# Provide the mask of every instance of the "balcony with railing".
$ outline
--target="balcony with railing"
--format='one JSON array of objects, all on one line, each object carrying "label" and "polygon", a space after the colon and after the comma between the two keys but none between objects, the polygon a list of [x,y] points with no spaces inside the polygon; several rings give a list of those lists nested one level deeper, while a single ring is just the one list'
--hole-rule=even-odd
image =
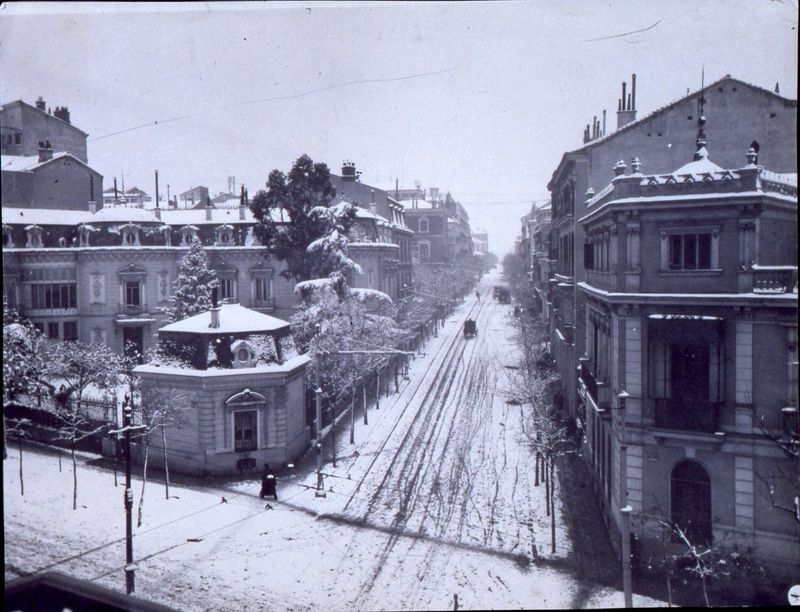
[{"label": "balcony with railing", "polygon": [[797,292],[797,267],[787,266],[760,266],[754,265],[752,269],[752,289],[754,293],[777,294]]},{"label": "balcony with railing", "polygon": [[656,428],[707,433],[716,433],[719,429],[719,421],[721,402],[701,401],[681,402],[671,399],[655,399],[655,424]]},{"label": "balcony with railing", "polygon": [[135,316],[143,314],[145,308],[140,304],[130,304],[120,303],[118,311],[120,315],[131,316]]}]

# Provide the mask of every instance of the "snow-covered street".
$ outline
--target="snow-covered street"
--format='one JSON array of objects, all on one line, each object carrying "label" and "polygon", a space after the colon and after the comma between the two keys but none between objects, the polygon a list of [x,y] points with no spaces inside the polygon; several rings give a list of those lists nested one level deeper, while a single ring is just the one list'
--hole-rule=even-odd
[{"label": "snow-covered street", "polygon": [[[315,496],[316,474],[310,461],[293,477],[281,478],[278,502],[260,500],[255,479],[170,487],[171,499],[165,499],[163,483],[148,482],[142,527],[135,529],[136,594],[179,609],[196,610],[287,609],[453,609],[455,596],[460,609],[607,607],[622,606],[623,598],[619,591],[586,583],[575,571],[570,552],[570,536],[556,489],[557,554],[550,555],[550,520],[545,514],[545,486],[534,487],[534,456],[528,445],[529,406],[506,403],[507,372],[520,360],[513,345],[512,307],[491,300],[491,287],[500,279],[496,270],[480,283],[481,301],[471,294],[411,364],[409,380],[401,381],[400,392],[381,398],[379,410],[371,407],[367,426],[357,414],[354,445],[350,445],[347,417],[339,425],[336,468],[326,453],[325,497]],[[24,453],[25,496],[19,494],[19,454],[13,445],[4,464],[5,579],[50,568],[124,590],[124,521],[122,477],[116,489],[113,472],[93,464],[83,454],[78,475],[78,511],[71,511],[71,467],[65,459],[61,475],[56,454],[29,447]],[[467,317],[477,320],[478,336],[466,340],[461,331]],[[635,606],[660,605],[657,601],[635,596]],[[142,480],[135,478],[136,495]]]}]

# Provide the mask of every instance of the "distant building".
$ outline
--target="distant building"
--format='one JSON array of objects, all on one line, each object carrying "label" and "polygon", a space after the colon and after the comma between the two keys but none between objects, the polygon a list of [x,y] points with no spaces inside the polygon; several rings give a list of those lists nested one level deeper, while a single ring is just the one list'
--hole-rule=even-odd
[{"label": "distant building", "polygon": [[57,107],[53,115],[46,109],[44,101],[40,97],[35,107],[19,100],[5,104],[0,109],[0,166],[2,172],[2,207],[41,208],[67,210],[95,210],[102,207],[103,176],[87,165],[87,134],[71,124],[67,107]]},{"label": "distant building", "polygon": [[412,259],[415,263],[430,264],[454,263],[457,258],[471,255],[473,250],[468,214],[462,205],[454,200],[448,193],[444,200],[439,199],[432,201],[414,198],[402,201],[409,227],[415,232],[412,247]]},{"label": "distant building", "polygon": [[87,150],[87,140],[88,134],[71,124],[69,110],[65,107],[56,107],[55,112],[51,113],[44,101],[40,96],[33,107],[19,99],[0,106],[0,154],[30,157],[38,155],[39,143],[49,141],[54,152],[68,152],[83,163],[88,163]]},{"label": "distant building", "polygon": [[179,194],[178,198],[182,208],[186,208],[205,207],[209,201],[209,191],[207,187],[201,186],[197,186]]},{"label": "distant building", "polygon": [[481,255],[485,255],[489,253],[488,238],[488,232],[477,228],[471,235],[474,252]]},{"label": "distant building", "polygon": [[96,208],[102,207],[102,201],[98,202],[101,197],[103,177],[84,162],[68,152],[55,152],[44,142],[37,156],[0,155],[0,169],[2,173],[2,207],[29,208],[40,208],[66,210],[90,210],[90,202]]},{"label": "distant building", "polygon": [[[396,251],[382,255],[375,260],[372,267],[374,280],[378,278],[378,268],[385,269],[388,285],[373,288],[381,290],[394,299],[402,297],[403,288],[412,284],[412,262],[411,249],[413,233],[406,224],[405,211],[401,203],[392,197],[390,192],[361,182],[354,163],[346,160],[342,166],[341,175],[331,174],[330,178],[339,200],[345,200],[368,212],[370,215],[360,215],[364,218],[371,216],[379,220],[377,224],[383,228],[384,239],[398,247]],[[375,281],[370,283],[368,279],[352,279],[356,286],[365,281],[367,285],[374,285]],[[352,247],[362,252],[367,248],[374,251],[376,247],[367,247],[363,245]],[[397,279],[392,282],[391,277]]]}]

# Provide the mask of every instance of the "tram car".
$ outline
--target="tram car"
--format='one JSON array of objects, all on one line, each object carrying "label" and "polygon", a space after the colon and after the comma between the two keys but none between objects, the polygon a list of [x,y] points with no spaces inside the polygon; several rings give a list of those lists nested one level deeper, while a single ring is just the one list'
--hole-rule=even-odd
[{"label": "tram car", "polygon": [[468,319],[464,322],[463,329],[463,333],[465,338],[469,338],[474,337],[477,333],[477,328],[476,323],[473,319]]}]

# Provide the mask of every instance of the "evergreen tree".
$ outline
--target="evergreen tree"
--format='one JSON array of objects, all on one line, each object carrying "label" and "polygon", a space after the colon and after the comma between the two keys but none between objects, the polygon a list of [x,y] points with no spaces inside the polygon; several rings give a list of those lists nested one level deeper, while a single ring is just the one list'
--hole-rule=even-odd
[{"label": "evergreen tree", "polygon": [[320,213],[320,208],[330,208],[336,194],[330,180],[330,172],[326,164],[313,162],[307,155],[303,155],[294,164],[288,175],[276,169],[270,173],[266,191],[259,191],[253,198],[251,209],[258,222],[256,233],[261,242],[281,260],[286,262],[288,268],[281,273],[287,280],[301,281],[326,277],[339,268],[341,262],[334,253],[323,248],[309,251],[308,246],[334,233],[345,235],[355,221],[355,208],[349,207],[346,214],[333,216]]},{"label": "evergreen tree", "polygon": [[211,308],[211,289],[217,285],[216,272],[210,268],[207,256],[200,242],[195,239],[192,243],[189,251],[180,264],[177,277],[173,285],[173,293],[170,304],[165,310],[169,322],[176,322],[205,311]]}]

